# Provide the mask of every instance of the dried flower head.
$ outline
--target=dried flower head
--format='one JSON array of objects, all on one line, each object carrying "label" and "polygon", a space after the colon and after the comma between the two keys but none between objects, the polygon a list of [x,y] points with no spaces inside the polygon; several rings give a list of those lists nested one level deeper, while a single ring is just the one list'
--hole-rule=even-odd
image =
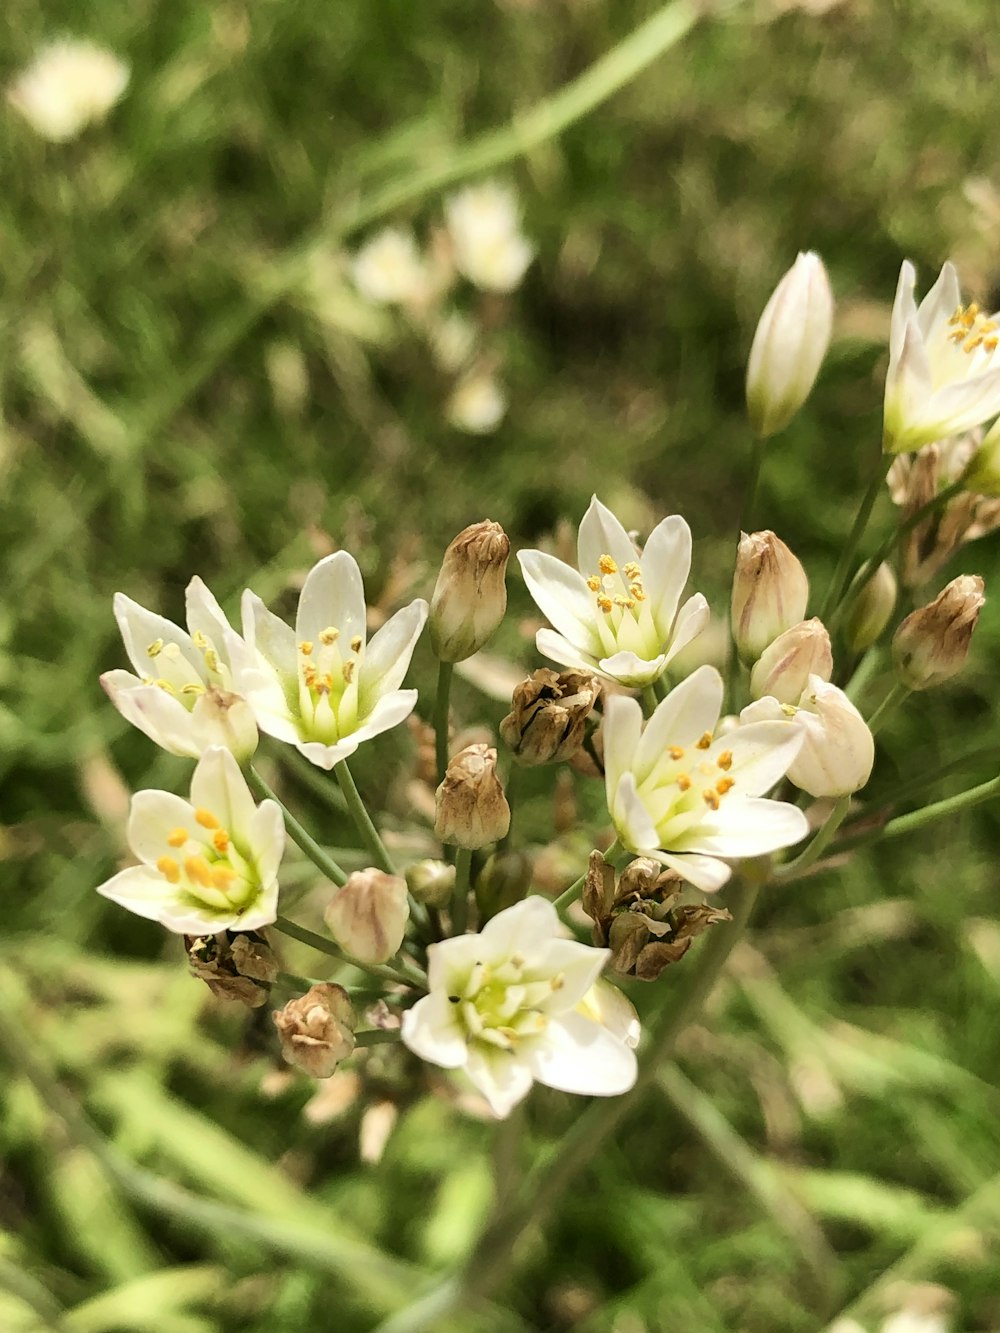
[{"label": "dried flower head", "polygon": [[496,771],[497,753],[495,749],[479,742],[466,747],[451,760],[436,794],[437,810],[434,833],[444,843],[474,850],[498,841],[506,835],[510,822],[510,810]]},{"label": "dried flower head", "polygon": [[933,602],[911,613],[899,626],[893,640],[893,660],[899,679],[911,690],[927,689],[942,683],[958,673],[964,667],[970,649],[972,635],[985,600],[983,579],[978,576],[963,575],[951,581]]},{"label": "dried flower head", "polygon": [[501,525],[491,520],[483,520],[467,527],[455,537],[446,550],[431,601],[429,621],[432,645],[437,656],[448,663],[462,661],[481,649],[490,641],[503,619],[507,603],[505,575],[510,551],[510,542]]},{"label": "dried flower head", "polygon": [[515,688],[512,700],[513,709],[500,724],[500,735],[521,763],[530,766],[552,763],[571,759],[581,747],[585,737],[587,720],[600,697],[601,685],[597,678],[585,672],[568,671],[559,673],[543,667]]},{"label": "dried flower head", "polygon": [[341,986],[330,983],[318,983],[302,996],[290,1001],[272,1015],[281,1040],[282,1055],[287,1062],[314,1078],[328,1078],[333,1074],[338,1064],[353,1052],[356,1016],[347,992]]},{"label": "dried flower head", "polygon": [[278,974],[277,961],[264,936],[258,932],[242,932],[185,938],[191,974],[204,981],[216,997],[234,1000],[251,1008],[261,1007],[266,1002]]}]

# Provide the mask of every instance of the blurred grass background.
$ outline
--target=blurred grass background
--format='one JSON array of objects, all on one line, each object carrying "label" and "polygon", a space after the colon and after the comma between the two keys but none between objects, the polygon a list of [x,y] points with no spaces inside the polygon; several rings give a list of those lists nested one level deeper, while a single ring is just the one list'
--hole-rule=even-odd
[{"label": "blurred grass background", "polygon": [[[366,233],[337,240],[331,223],[390,182],[446,160],[467,136],[504,122],[575,76],[654,10],[634,0],[528,0],[320,5],[311,0],[8,2],[0,13],[0,75],[9,79],[44,41],[67,31],[102,42],[132,62],[132,85],[107,122],[69,145],[47,145],[6,106],[1,113],[0,520],[6,589],[0,604],[3,1117],[0,1129],[0,1329],[179,1333],[365,1330],[414,1291],[415,1273],[447,1269],[463,1257],[490,1202],[489,1128],[415,1092],[400,1053],[377,1050],[324,1094],[278,1072],[269,1016],[221,1009],[185,973],[180,945],[93,893],[119,860],[129,789],[185,785],[188,765],[157,753],[104,702],[97,674],[125,662],[109,607],[115,589],[178,619],[188,577],[198,571],[231,610],[247,583],[281,609],[314,558],[341,544],[358,556],[376,604],[428,593],[442,547],[465,523],[489,515],[528,545],[580,515],[593,490],[642,531],[664,512],[683,511],[696,535],[694,583],[723,609],[749,443],[742,407],[742,370],[757,314],[800,247],[822,252],[839,299],[838,336],[812,404],[770,450],[759,511],[824,585],[877,452],[888,309],[901,257],[911,256],[925,280],[951,255],[975,297],[997,306],[1000,227],[992,0],[841,0],[821,15],[738,4],[708,19],[604,106],[500,173],[518,185],[538,257],[516,295],[477,307],[503,355],[511,410],[495,436],[463,436],[446,425],[437,373],[407,330],[352,292],[344,256]],[[1000,928],[996,918],[998,813],[989,806],[774,895],[656,1100],[602,1153],[523,1254],[498,1310],[470,1314],[448,1327],[772,1333],[815,1331],[888,1268],[953,1288],[960,1331],[1000,1328],[1000,1137],[996,1134]],[[927,779],[926,800],[991,776],[1000,620],[988,602],[966,674],[894,719],[866,799],[880,809],[901,780]],[[388,827],[406,823],[413,745],[403,728],[357,756],[362,790],[386,795]],[[348,829],[299,769],[274,762],[274,779],[334,845]],[[525,1133],[541,1148],[579,1107],[537,1089]],[[503,653],[533,665],[529,602],[515,574]],[[554,823],[551,790],[531,783],[523,830],[545,842]],[[966,549],[943,575],[997,572],[996,540]],[[101,1140],[56,1113],[53,1074],[99,1125]],[[442,210],[433,194],[384,219],[426,227]],[[455,691],[460,720],[477,721],[483,699],[467,684]],[[287,883],[317,901],[308,871],[291,859]],[[565,833],[567,878],[590,843]],[[432,687],[427,647],[414,659],[417,683]],[[884,1307],[876,1291],[861,1309],[870,1327]]]}]

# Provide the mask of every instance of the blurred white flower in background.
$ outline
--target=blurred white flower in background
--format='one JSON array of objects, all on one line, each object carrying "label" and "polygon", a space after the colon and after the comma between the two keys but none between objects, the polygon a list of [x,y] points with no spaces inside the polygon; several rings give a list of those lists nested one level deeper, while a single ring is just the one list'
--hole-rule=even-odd
[{"label": "blurred white flower in background", "polygon": [[489,291],[510,292],[518,286],[534,256],[534,248],[521,232],[519,202],[515,189],[493,180],[467,187],[449,197],[445,204],[447,226],[453,244],[455,264],[460,272],[476,286]]},{"label": "blurred white flower in background", "polygon": [[123,94],[129,82],[130,70],[127,63],[111,52],[87,40],[61,39],[48,44],[39,51],[34,60],[7,88],[8,101],[42,137],[54,142],[63,142],[73,139],[89,125],[103,119]]},{"label": "blurred white flower in background", "polygon": [[459,382],[448,401],[446,408],[447,419],[454,428],[469,434],[488,434],[497,429],[507,411],[508,401],[497,379],[490,372],[475,372]]},{"label": "blurred white flower in background", "polygon": [[428,291],[430,275],[411,231],[400,228],[387,227],[368,240],[354,255],[351,266],[354,283],[362,296],[376,304],[410,304],[422,302]]}]

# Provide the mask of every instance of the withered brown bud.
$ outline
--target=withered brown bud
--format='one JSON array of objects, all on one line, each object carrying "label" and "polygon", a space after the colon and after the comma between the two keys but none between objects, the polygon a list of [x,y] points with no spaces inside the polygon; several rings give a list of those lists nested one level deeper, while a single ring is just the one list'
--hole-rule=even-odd
[{"label": "withered brown bud", "polygon": [[327,905],[324,914],[324,920],[334,939],[346,953],[364,963],[381,964],[393,957],[401,946],[409,916],[409,902],[405,880],[375,868],[369,868],[351,874]]},{"label": "withered brown bud", "polygon": [[206,982],[213,995],[233,1000],[256,1009],[266,1003],[272,986],[278,975],[277,962],[263,935],[256,932],[185,937],[191,974]]},{"label": "withered brown bud", "polygon": [[600,696],[601,686],[598,679],[584,672],[571,671],[558,673],[543,667],[515,688],[512,699],[512,710],[500,724],[500,735],[521,764],[533,766],[571,759],[580,749],[584,741],[587,719]]},{"label": "withered brown bud", "polygon": [[326,1078],[331,1076],[339,1063],[353,1052],[356,1016],[346,990],[334,983],[318,983],[302,996],[289,1002],[279,1011],[272,1014],[279,1033],[283,1057],[290,1064],[314,1078]]},{"label": "withered brown bud", "polygon": [[510,551],[510,542],[501,526],[489,519],[468,527],[458,534],[446,550],[431,601],[429,623],[433,650],[440,660],[453,663],[468,658],[487,644],[503,619],[506,609],[505,571]]},{"label": "withered brown bud", "polygon": [[893,640],[893,661],[899,679],[910,690],[928,689],[942,683],[958,673],[967,661],[973,632],[985,600],[983,578],[964,574],[951,581],[933,602],[911,613],[899,626]]},{"label": "withered brown bud", "polygon": [[411,893],[415,900],[435,908],[444,907],[450,902],[455,884],[456,874],[455,867],[443,861],[431,859],[427,859],[415,863],[406,869],[405,874],[407,884]]},{"label": "withered brown bud", "polygon": [[694,938],[715,923],[732,919],[729,912],[699,903],[680,903],[685,886],[683,879],[650,858],[635,858],[616,880],[614,868],[597,852],[591,853],[581,904],[594,922],[593,943],[611,949],[611,969],[641,980],[655,980],[667,966],[680,960],[689,949]]},{"label": "withered brown bud", "polygon": [[506,835],[510,824],[510,809],[496,772],[497,754],[495,748],[480,743],[467,746],[449,762],[444,779],[436,792],[437,812],[435,822],[435,834],[444,843],[474,850],[498,841]]}]

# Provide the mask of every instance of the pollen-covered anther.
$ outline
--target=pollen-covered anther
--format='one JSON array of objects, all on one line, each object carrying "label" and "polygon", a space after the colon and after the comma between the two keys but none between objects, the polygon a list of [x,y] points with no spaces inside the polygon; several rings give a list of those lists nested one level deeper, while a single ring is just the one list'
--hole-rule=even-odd
[{"label": "pollen-covered anther", "polygon": [[613,600],[615,606],[625,609],[632,609],[635,605],[635,599],[620,595],[616,595]]},{"label": "pollen-covered anther", "polygon": [[343,664],[342,673],[345,683],[350,684],[354,674],[357,663],[353,660],[349,660]]},{"label": "pollen-covered anther", "polygon": [[593,592],[596,593],[600,591],[602,587],[602,581],[600,577],[596,575],[591,575],[586,581],[588,589]]},{"label": "pollen-covered anther", "polygon": [[634,601],[639,602],[646,600],[646,595],[642,584],[640,580],[635,580],[629,584],[629,592]]},{"label": "pollen-covered anther", "polygon": [[211,886],[224,892],[237,877],[236,873],[231,867],[219,865],[210,868]]},{"label": "pollen-covered anther", "polygon": [[149,644],[146,650],[147,655],[151,658],[156,658],[162,652],[164,645],[164,639],[158,638]]},{"label": "pollen-covered anther", "polygon": [[230,836],[227,830],[220,828],[214,832],[212,839],[213,846],[220,855],[224,855],[228,851],[230,844]]},{"label": "pollen-covered anther", "polygon": [[158,858],[156,862],[156,868],[171,884],[175,884],[179,882],[180,878],[180,867],[177,861],[172,857],[165,855]]},{"label": "pollen-covered anther", "polygon": [[719,768],[726,772],[731,768],[733,761],[733,755],[731,750],[725,750],[719,754],[716,762]]},{"label": "pollen-covered anther", "polygon": [[185,858],[183,869],[188,878],[203,887],[214,887],[212,875],[212,869],[204,857],[195,855]]},{"label": "pollen-covered anther", "polygon": [[598,608],[605,613],[610,613],[613,608],[613,603],[610,597],[603,596],[598,596],[597,601]]},{"label": "pollen-covered anther", "polygon": [[618,573],[618,566],[612,557],[608,554],[602,554],[598,563],[599,568],[602,574],[607,575],[613,575]]},{"label": "pollen-covered anther", "polygon": [[711,788],[707,788],[702,793],[704,802],[715,812],[720,808],[720,797],[717,791]]},{"label": "pollen-covered anther", "polygon": [[338,640],[340,631],[335,627],[330,627],[323,629],[318,635],[320,642],[325,646],[331,646]]},{"label": "pollen-covered anther", "polygon": [[181,696],[199,696],[206,693],[206,687],[199,682],[187,682],[181,689]]},{"label": "pollen-covered anther", "polygon": [[630,580],[641,580],[641,567],[637,562],[631,561],[623,565],[623,573],[626,578]]},{"label": "pollen-covered anther", "polygon": [[350,641],[350,647],[352,652],[357,653],[361,651],[363,644],[363,638],[359,635],[354,635]]},{"label": "pollen-covered anther", "polygon": [[715,789],[720,797],[726,795],[735,785],[735,778],[726,777],[719,780],[716,784]]},{"label": "pollen-covered anther", "polygon": [[551,988],[554,992],[562,989],[565,985],[565,977],[563,973],[559,973],[551,979]]},{"label": "pollen-covered anther", "polygon": [[298,650],[300,654],[307,657],[311,655],[314,649],[314,645],[312,641],[306,640],[302,640],[298,645]]},{"label": "pollen-covered anther", "polygon": [[203,807],[197,807],[194,813],[195,821],[202,827],[209,830],[219,829],[221,826],[219,819],[210,811]]},{"label": "pollen-covered anther", "polygon": [[677,746],[669,746],[668,751],[669,757],[676,762],[681,760],[684,756],[685,752],[683,747]]},{"label": "pollen-covered anther", "polygon": [[311,690],[317,688],[319,677],[318,669],[311,662],[303,668],[303,679],[307,688]]},{"label": "pollen-covered anther", "polygon": [[711,746],[713,738],[711,732],[705,731],[696,743],[697,749],[706,750]]},{"label": "pollen-covered anther", "polygon": [[997,321],[981,315],[978,305],[974,303],[964,309],[960,308],[949,320],[951,331],[946,337],[961,348],[963,352],[970,354],[983,345],[990,353],[997,347],[997,339],[993,336],[1000,326]]},{"label": "pollen-covered anther", "polygon": [[177,692],[173,684],[169,681],[163,678],[156,678],[153,683],[159,688],[170,695],[176,695]]},{"label": "pollen-covered anther", "polygon": [[781,711],[790,718],[795,717],[799,710],[795,705],[784,703],[781,706]]},{"label": "pollen-covered anther", "polygon": [[181,827],[177,827],[168,834],[166,840],[169,846],[176,848],[182,847],[188,840],[189,835],[187,829]]},{"label": "pollen-covered anther", "polygon": [[214,649],[210,648],[204,652],[205,661],[206,665],[210,671],[217,674],[219,672],[220,666],[218,655]]},{"label": "pollen-covered anther", "polygon": [[689,775],[681,773],[676,777],[676,784],[681,791],[682,792],[687,792],[691,787],[692,781]]}]

